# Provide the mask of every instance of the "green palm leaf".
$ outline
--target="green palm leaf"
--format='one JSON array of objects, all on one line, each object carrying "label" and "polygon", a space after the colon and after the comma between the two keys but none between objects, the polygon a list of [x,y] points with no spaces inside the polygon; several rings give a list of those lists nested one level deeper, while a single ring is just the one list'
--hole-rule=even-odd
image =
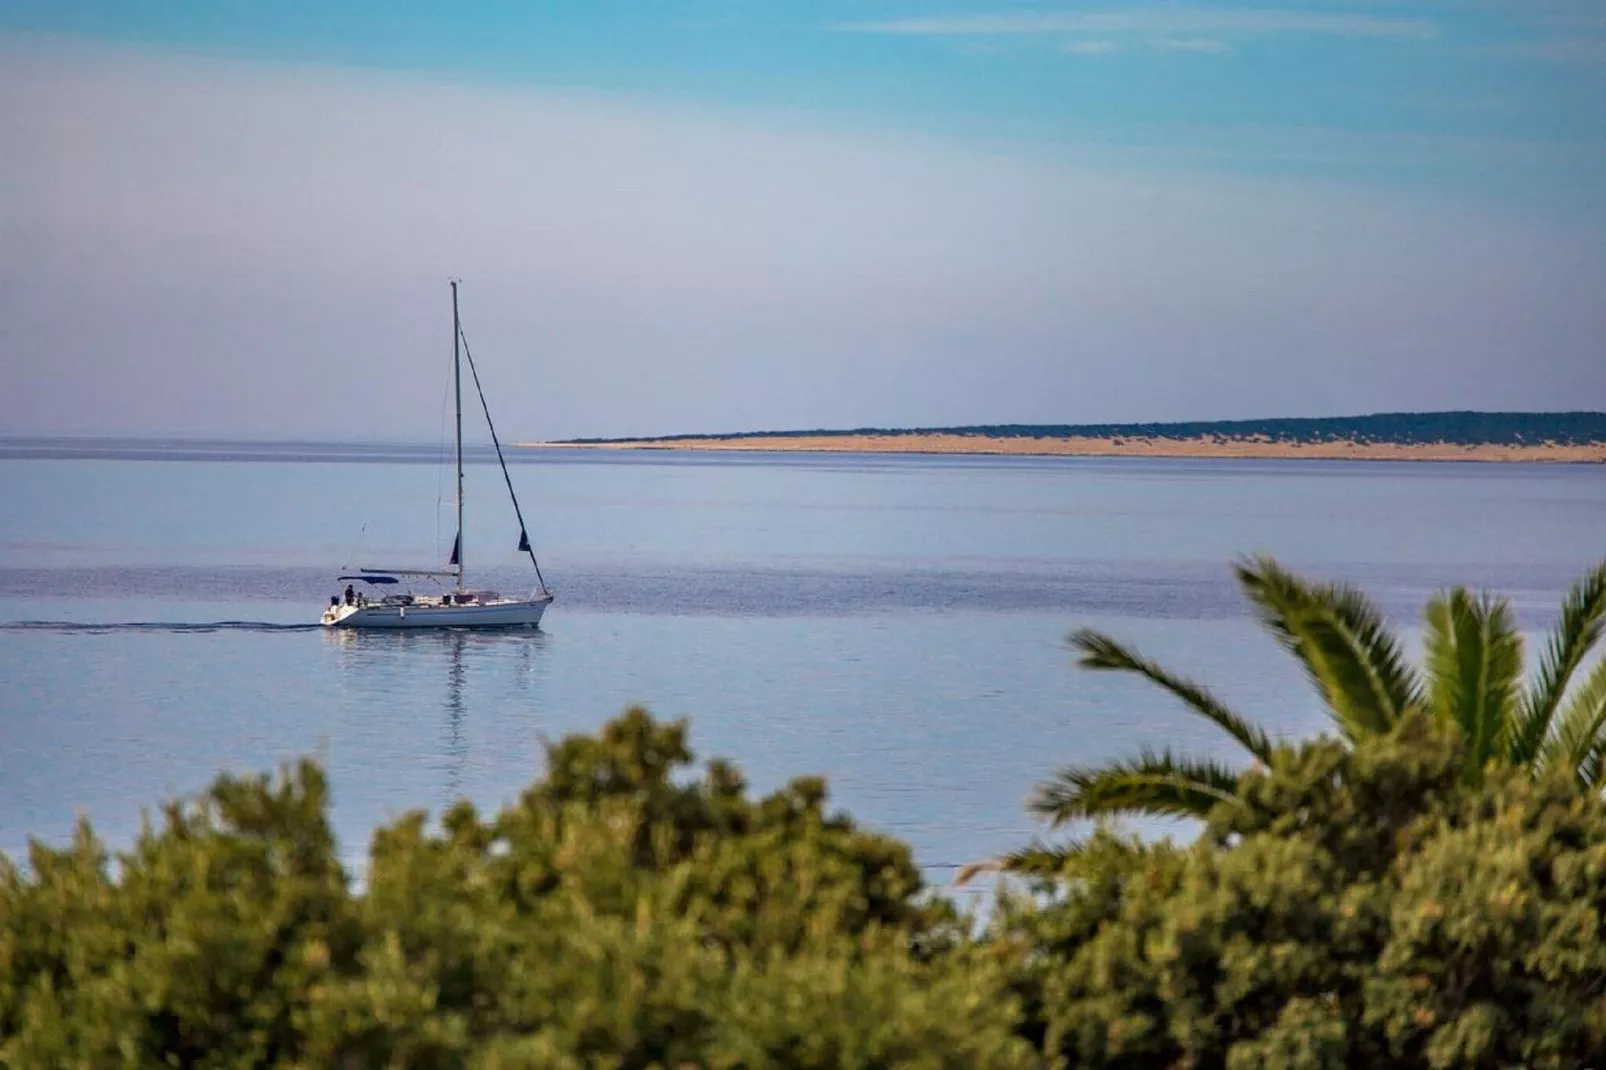
[{"label": "green palm leaf", "polygon": [[1141,676],[1178,698],[1194,712],[1218,725],[1261,761],[1269,764],[1272,748],[1269,739],[1261,729],[1224,706],[1207,690],[1191,681],[1175,676],[1107,635],[1091,629],[1080,629],[1069,637],[1069,644],[1082,654],[1077,664],[1088,669],[1127,672]]},{"label": "green palm leaf", "polygon": [[1086,853],[1084,841],[1074,841],[1056,845],[1046,844],[1039,840],[1034,840],[1023,847],[983,862],[966,864],[958,870],[954,879],[955,886],[965,886],[978,875],[994,873],[1006,873],[1014,875],[1050,879],[1063,876],[1070,865]]},{"label": "green palm leaf", "polygon": [[1561,767],[1568,769],[1582,787],[1597,789],[1603,786],[1603,760],[1606,756],[1606,660],[1596,665],[1583,685],[1570,699],[1556,720],[1556,730],[1545,742],[1538,765],[1543,771]]},{"label": "green palm leaf", "polygon": [[1157,753],[1145,748],[1136,760],[1118,760],[1099,767],[1068,766],[1037,787],[1028,803],[1028,810],[1058,826],[1075,819],[1138,813],[1203,819],[1218,803],[1235,801],[1238,775],[1220,763],[1179,757],[1168,751]]},{"label": "green palm leaf", "polygon": [[1309,585],[1262,555],[1236,565],[1235,573],[1264,625],[1300,660],[1343,732],[1351,739],[1389,731],[1409,707],[1419,703],[1420,685],[1404,659],[1400,645],[1388,629],[1382,616],[1362,594],[1346,585]]},{"label": "green palm leaf", "polygon": [[1522,671],[1523,645],[1508,603],[1487,596],[1475,597],[1462,587],[1433,597],[1425,608],[1428,696],[1434,714],[1460,726],[1468,748],[1468,774],[1475,779],[1489,759],[1509,753]]},{"label": "green palm leaf", "polygon": [[1564,601],[1561,614],[1548,639],[1534,684],[1525,699],[1511,746],[1511,759],[1518,763],[1531,763],[1546,746],[1552,723],[1561,705],[1572,677],[1586,659],[1606,627],[1606,560],[1602,562],[1573,585]]},{"label": "green palm leaf", "polygon": [[1584,789],[1599,792],[1606,790],[1606,738],[1600,738],[1578,767],[1578,781]]}]

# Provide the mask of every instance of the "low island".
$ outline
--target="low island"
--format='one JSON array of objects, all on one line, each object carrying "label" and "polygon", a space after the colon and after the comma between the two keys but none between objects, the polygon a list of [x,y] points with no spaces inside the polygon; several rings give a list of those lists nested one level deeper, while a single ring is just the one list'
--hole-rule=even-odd
[{"label": "low island", "polygon": [[675,435],[626,439],[584,439],[516,445],[528,448],[638,449],[724,451],[828,452],[1201,458],[1260,458],[1579,463],[1606,463],[1606,412],[1475,412],[1465,411],[1231,421],[1081,425],[985,425],[941,428],[818,430]]}]

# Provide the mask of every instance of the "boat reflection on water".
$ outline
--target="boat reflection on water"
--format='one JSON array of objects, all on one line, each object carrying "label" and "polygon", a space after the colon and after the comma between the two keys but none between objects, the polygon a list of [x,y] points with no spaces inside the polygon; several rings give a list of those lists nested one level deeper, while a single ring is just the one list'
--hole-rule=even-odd
[{"label": "boat reflection on water", "polygon": [[[551,636],[537,628],[476,630],[470,629],[412,630],[320,629],[320,636],[336,651],[340,670],[337,685],[342,691],[360,693],[368,703],[389,706],[405,692],[408,702],[395,701],[396,709],[415,705],[419,696],[439,688],[444,736],[440,745],[445,771],[445,806],[463,798],[469,786],[470,739],[506,735],[500,726],[510,717],[533,717],[537,708],[538,667]],[[476,713],[480,719],[477,732],[473,723]]]}]

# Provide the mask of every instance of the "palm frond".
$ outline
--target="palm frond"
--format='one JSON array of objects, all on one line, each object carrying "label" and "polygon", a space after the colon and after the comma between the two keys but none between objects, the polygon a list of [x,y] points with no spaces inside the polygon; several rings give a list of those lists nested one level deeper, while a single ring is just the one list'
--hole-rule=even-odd
[{"label": "palm frond", "polygon": [[1098,767],[1067,766],[1037,787],[1028,802],[1028,810],[1056,827],[1074,819],[1137,813],[1177,817],[1204,818],[1218,803],[1235,800],[1238,774],[1217,762],[1178,757],[1168,751],[1157,753],[1145,748],[1135,760],[1117,760]]},{"label": "palm frond", "polygon": [[1606,733],[1597,728],[1597,739],[1586,755],[1578,764],[1576,779],[1582,789],[1589,792],[1600,793],[1606,790]]},{"label": "palm frond", "polygon": [[1350,739],[1386,732],[1394,726],[1407,709],[1420,701],[1421,686],[1379,611],[1361,593],[1345,585],[1309,585],[1264,555],[1237,563],[1235,573],[1262,622],[1303,665],[1341,729]]},{"label": "palm frond", "polygon": [[1606,739],[1601,739],[1579,765],[1578,782],[1587,791],[1600,792],[1606,789]]},{"label": "palm frond", "polygon": [[1601,788],[1603,774],[1602,761],[1606,756],[1606,659],[1596,664],[1583,685],[1573,694],[1555,721],[1555,730],[1544,743],[1538,764],[1543,771],[1561,767],[1568,769],[1583,788]]},{"label": "palm frond", "polygon": [[998,873],[1048,879],[1063,876],[1071,865],[1086,853],[1086,841],[1072,841],[1060,844],[1050,845],[1035,839],[1023,847],[981,862],[967,864],[958,869],[953,884],[962,888],[979,875]]},{"label": "palm frond", "polygon": [[1459,725],[1468,749],[1468,772],[1475,777],[1491,757],[1508,755],[1515,726],[1523,659],[1522,640],[1508,603],[1485,595],[1477,598],[1462,587],[1433,596],[1425,608],[1428,699],[1435,715]]},{"label": "palm frond", "polygon": [[1573,585],[1563,603],[1561,613],[1548,638],[1534,684],[1526,696],[1512,745],[1512,759],[1520,763],[1531,762],[1545,747],[1552,723],[1561,705],[1573,675],[1584,662],[1606,628],[1606,561],[1602,561]]},{"label": "palm frond", "polygon": [[1112,638],[1095,630],[1083,628],[1069,636],[1069,644],[1082,654],[1077,663],[1082,667],[1095,670],[1128,672],[1139,675],[1179,699],[1194,712],[1219,726],[1262,762],[1270,763],[1272,746],[1264,731],[1228,708],[1203,687],[1173,674]]}]

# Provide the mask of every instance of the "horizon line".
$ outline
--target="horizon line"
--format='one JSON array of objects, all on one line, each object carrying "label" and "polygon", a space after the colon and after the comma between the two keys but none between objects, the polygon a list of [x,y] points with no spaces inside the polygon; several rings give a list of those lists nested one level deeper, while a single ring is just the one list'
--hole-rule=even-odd
[{"label": "horizon line", "polygon": [[[1378,419],[1465,416],[1512,418],[1606,418],[1606,410],[1427,409],[1379,411],[1318,416],[1271,416],[1221,419],[1147,420],[1072,423],[1012,422],[914,426],[865,426],[849,428],[778,429],[587,437],[547,440],[554,444],[655,441],[676,439],[880,434],[884,435],[1004,432],[1052,430],[1058,435],[1096,430],[1104,434],[1119,428],[1226,427],[1265,424],[1306,424]],[[272,437],[150,431],[79,432],[0,432],[0,452],[7,447],[72,443],[122,443],[249,446],[310,446],[432,448],[440,445],[432,440],[389,436],[338,438]],[[481,446],[492,450],[492,444],[464,442],[465,449]],[[531,445],[509,440],[508,446]]]},{"label": "horizon line", "polygon": [[1450,409],[1446,410],[1401,410],[1312,417],[1271,417],[1063,424],[1059,423],[1009,423],[900,427],[865,426],[853,428],[830,428],[682,433],[661,435],[569,438],[542,443],[512,443],[516,446],[620,443],[625,442],[661,442],[678,440],[876,435],[888,436],[948,434],[1021,436],[1032,431],[1047,437],[1105,436],[1125,430],[1152,433],[1159,430],[1185,428],[1195,433],[1270,425],[1284,427],[1350,423],[1360,421],[1465,417],[1497,418],[1507,420],[1606,420],[1606,410],[1502,410]]}]

